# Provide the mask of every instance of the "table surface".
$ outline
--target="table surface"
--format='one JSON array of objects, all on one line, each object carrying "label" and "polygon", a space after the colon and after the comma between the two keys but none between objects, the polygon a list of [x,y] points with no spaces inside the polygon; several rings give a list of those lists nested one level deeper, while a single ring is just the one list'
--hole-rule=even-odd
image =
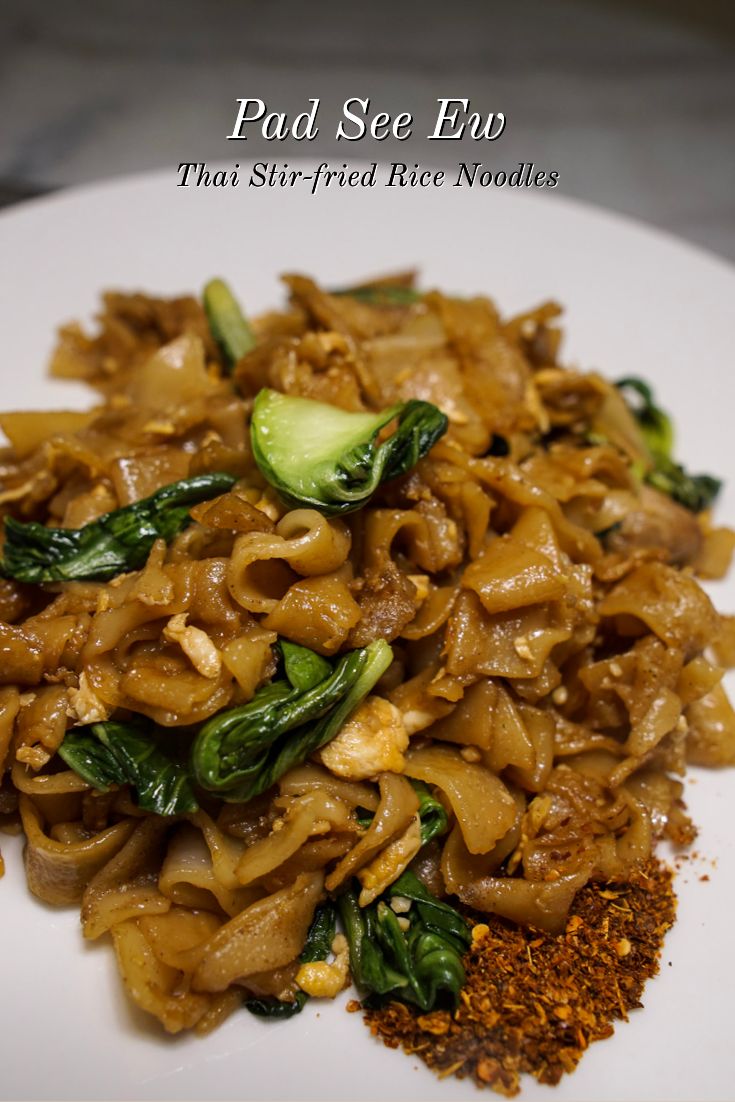
[{"label": "table surface", "polygon": [[[626,5],[577,0],[519,0],[511,5],[461,0],[451,4],[374,0],[365,8],[330,0],[307,6],[292,0],[256,4],[243,0],[129,0],[117,5],[68,0],[61,6],[40,0],[5,0],[0,35],[0,202],[8,202],[48,189],[151,168],[175,167],[182,160],[286,159],[300,154],[343,161],[346,156],[417,161],[443,166],[465,158],[512,170],[522,160],[560,173],[559,193],[583,199],[647,221],[735,260],[735,37],[724,28],[691,23]],[[259,96],[273,110],[300,112],[318,95],[325,123],[313,143],[267,143],[257,134],[235,148],[223,139],[233,126],[237,96]],[[334,123],[347,96],[371,96],[375,109],[412,111],[416,121],[411,142],[357,143],[345,153],[345,143],[334,144]],[[500,142],[428,142],[440,96],[469,96],[473,109],[503,111],[509,120]]]}]

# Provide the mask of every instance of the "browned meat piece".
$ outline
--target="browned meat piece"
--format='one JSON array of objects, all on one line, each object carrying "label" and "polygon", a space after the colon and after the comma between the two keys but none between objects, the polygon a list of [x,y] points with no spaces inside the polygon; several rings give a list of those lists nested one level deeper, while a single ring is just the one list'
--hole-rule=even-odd
[{"label": "browned meat piece", "polygon": [[391,563],[380,573],[366,579],[360,591],[354,594],[361,611],[361,618],[349,635],[347,642],[348,647],[361,647],[376,639],[394,640],[414,617],[418,603],[416,586]]},{"label": "browned meat piece", "polygon": [[642,486],[640,493],[640,508],[627,513],[621,524],[606,537],[605,543],[608,550],[627,556],[640,549],[660,549],[665,551],[667,561],[673,565],[685,565],[695,560],[702,546],[702,534],[696,515],[675,502],[671,498],[648,486]]}]

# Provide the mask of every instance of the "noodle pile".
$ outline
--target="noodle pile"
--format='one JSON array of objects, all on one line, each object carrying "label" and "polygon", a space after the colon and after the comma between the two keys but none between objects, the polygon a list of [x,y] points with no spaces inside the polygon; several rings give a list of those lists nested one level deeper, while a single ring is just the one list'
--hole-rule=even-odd
[{"label": "noodle pile", "polygon": [[[681,800],[687,761],[720,766],[735,763],[735,716],[719,682],[734,646],[731,621],[719,615],[697,580],[725,574],[734,536],[664,495],[641,477],[646,450],[635,418],[615,385],[561,366],[554,303],[505,321],[486,298],[329,294],[303,276],[287,276],[290,306],[253,321],[257,344],[227,372],[199,301],[107,293],[95,337],[72,325],[62,331],[51,371],[97,387],[102,402],[89,412],[6,413],[0,423],[11,445],[0,454],[0,510],[21,520],[74,529],[188,476],[225,471],[238,479],[230,491],[192,507],[193,522],[169,542],[156,540],[144,566],[111,579],[30,584],[0,578],[0,816],[21,818],[29,890],[51,905],[79,905],[85,938],[110,933],[126,990],[169,1031],[210,1031],[250,995],[292,1001],[298,990],[334,996],[348,981],[347,956],[337,937],[333,962],[309,966],[299,960],[316,907],[357,877],[361,906],[369,905],[410,867],[435,895],[554,934],[563,930],[576,893],[590,881],[625,882],[644,866],[661,837],[686,844],[694,835]],[[394,662],[337,736],[254,800],[229,802],[201,793],[198,811],[165,817],[143,811],[125,784],[99,791],[56,754],[69,728],[138,715],[156,723],[169,752],[185,757],[193,728],[228,707],[244,704],[276,675],[279,638],[330,658],[381,639],[391,644]],[[447,434],[406,474],[383,484],[362,509],[335,519],[310,508],[287,508],[254,463],[248,428],[254,398],[263,387],[352,410],[381,410],[414,397],[432,403],[450,418]],[[449,832],[423,846],[414,780],[425,783],[449,813]]]}]

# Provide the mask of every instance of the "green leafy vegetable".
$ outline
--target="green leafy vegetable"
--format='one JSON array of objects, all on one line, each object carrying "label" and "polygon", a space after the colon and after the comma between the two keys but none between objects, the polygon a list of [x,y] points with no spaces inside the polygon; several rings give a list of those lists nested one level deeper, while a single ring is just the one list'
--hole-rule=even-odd
[{"label": "green leafy vegetable", "polygon": [[[419,808],[421,844],[425,845],[434,838],[447,832],[448,826],[448,817],[445,809],[441,803],[432,796],[427,786],[423,782],[411,779],[410,783],[416,792],[419,799]],[[374,816],[372,812],[362,809],[364,814],[358,814],[358,822],[361,827],[368,828]]]},{"label": "green leafy vegetable", "polygon": [[264,791],[289,769],[298,764],[336,735],[350,715],[370,691],[392,661],[392,650],[384,640],[378,640],[361,649],[344,654],[334,665],[295,644],[282,644],[285,676],[261,688],[248,704],[222,712],[206,722],[199,731],[192,747],[192,763],[196,780],[203,788],[231,801],[246,801]]},{"label": "green leafy vegetable", "polygon": [[[632,377],[618,380],[615,385],[621,390],[639,425],[646,444],[651,453],[670,456],[674,445],[673,426],[670,417],[655,405],[652,388],[642,380]],[[633,392],[638,400],[632,401],[626,392]]]},{"label": "green leafy vegetable", "polygon": [[673,498],[677,502],[693,512],[697,513],[707,508],[714,502],[722,486],[721,480],[709,475],[689,475],[683,467],[675,462],[659,459],[654,470],[647,475],[646,480],[650,485]]},{"label": "green leafy vegetable", "polygon": [[172,483],[144,499],[109,513],[78,529],[50,528],[36,522],[22,523],[9,516],[5,521],[4,559],[0,565],[0,574],[26,582],[35,583],[81,579],[107,580],[122,572],[137,569],[143,566],[155,540],[161,537],[168,542],[190,522],[189,511],[191,506],[227,491],[237,479],[226,473],[211,473]]},{"label": "green leafy vegetable", "polygon": [[[337,913],[335,904],[330,901],[318,905],[308,933],[305,944],[299,959],[302,964],[326,960],[330,953],[335,934]],[[249,998],[244,1005],[249,1011],[257,1016],[281,1019],[289,1018],[301,1012],[309,997],[304,991],[298,990],[292,1002],[286,1002],[273,997]]]},{"label": "green leafy vegetable", "polygon": [[421,841],[423,846],[436,837],[443,835],[448,830],[448,817],[445,808],[430,792],[427,786],[422,781],[410,780],[419,798],[419,813],[421,824]]},{"label": "green leafy vegetable", "polygon": [[305,692],[314,687],[330,675],[332,671],[332,666],[326,659],[314,652],[304,647],[283,639],[279,639],[279,647],[284,660],[284,670],[287,679],[293,688]]},{"label": "green leafy vegetable", "polygon": [[326,960],[330,953],[335,934],[337,913],[334,903],[327,901],[317,907],[305,944],[299,959],[303,963],[309,963]]},{"label": "green leafy vegetable", "polygon": [[138,807],[164,816],[196,811],[198,806],[187,772],[163,753],[145,728],[132,724],[107,721],[68,731],[58,751],[59,756],[80,776],[98,789],[105,791],[113,784],[130,784],[135,791]]},{"label": "green leafy vegetable", "polygon": [[227,365],[231,368],[238,360],[255,346],[255,337],[235,297],[227,284],[222,279],[213,279],[206,284],[203,293],[203,302],[212,335],[224,355]]},{"label": "green leafy vegetable", "polygon": [[[367,996],[369,1002],[378,1003],[387,996],[418,1005],[426,1013],[444,998],[456,1005],[465,977],[462,956],[469,946],[471,939],[469,925],[453,908],[436,899],[413,873],[405,871],[380,899],[365,908],[360,908],[356,892],[350,889],[339,898],[338,903],[350,950],[350,967],[356,984]],[[405,916],[410,924],[405,932],[388,902],[396,895],[411,900],[412,906]]]},{"label": "green leafy vegetable", "polygon": [[293,1017],[302,1011],[309,997],[304,991],[298,990],[292,1001],[281,1000],[273,996],[254,996],[246,999],[243,1005],[251,1013],[258,1017],[282,1020]]},{"label": "green leafy vegetable", "polygon": [[[623,393],[638,423],[646,446],[651,456],[652,464],[650,469],[644,472],[645,481],[658,490],[668,495],[689,510],[699,512],[712,504],[721,488],[721,481],[709,475],[691,475],[673,459],[674,433],[670,417],[656,405],[654,395],[650,386],[638,378],[628,377],[618,381],[616,385]],[[631,391],[635,398],[628,397]]]},{"label": "green leafy vegetable", "polygon": [[[310,506],[329,516],[354,511],[364,505],[382,481],[397,477],[412,468],[445,432],[448,426],[448,418],[431,403],[415,400],[394,406],[377,414],[345,411],[331,405],[264,389],[256,396],[252,415],[251,434],[254,456],[262,474],[286,502],[294,507]],[[395,419],[398,423],[395,431],[379,445],[376,441],[379,431]]]}]

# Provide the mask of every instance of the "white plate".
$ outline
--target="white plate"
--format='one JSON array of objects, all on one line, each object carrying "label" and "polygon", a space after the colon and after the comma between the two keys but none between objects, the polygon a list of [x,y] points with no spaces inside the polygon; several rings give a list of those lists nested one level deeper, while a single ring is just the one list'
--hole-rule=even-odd
[{"label": "white plate", "polygon": [[[679,427],[680,455],[695,468],[728,477],[718,516],[735,521],[735,456],[732,449],[734,269],[706,254],[615,216],[555,198],[459,189],[338,191],[312,195],[298,190],[201,191],[176,187],[174,170],[70,191],[0,215],[0,335],[3,408],[59,407],[89,403],[88,391],[44,378],[44,366],[58,323],[92,314],[100,288],[134,288],[167,294],[197,289],[215,273],[229,278],[250,312],[281,302],[277,272],[299,270],[312,273],[329,285],[412,265],[420,267],[424,283],[462,292],[487,292],[507,313],[552,296],[567,306],[565,358],[614,376],[638,374],[652,380]],[[47,908],[30,897],[23,882],[20,843],[1,838],[8,871],[0,883],[0,991],[0,1091],[5,1099],[168,1099],[431,1100],[477,1098],[472,1084],[434,1078],[418,1060],[388,1050],[371,1038],[360,1020],[337,1005],[308,1006],[302,1017],[286,1023],[263,1023],[242,1012],[209,1038],[167,1038],[128,1005],[117,977],[110,946],[82,942],[76,911]],[[522,1097],[549,1100],[720,1099],[733,1098],[731,1001],[735,972],[731,930],[735,888],[735,849],[730,822],[735,773],[700,772],[687,787],[689,805],[702,831],[696,849],[708,859],[691,862],[679,876],[680,919],[666,942],[661,975],[644,992],[645,1009],[586,1054],[579,1069],[552,1092],[527,1080]],[[717,586],[719,605],[735,609],[735,586]]]}]

